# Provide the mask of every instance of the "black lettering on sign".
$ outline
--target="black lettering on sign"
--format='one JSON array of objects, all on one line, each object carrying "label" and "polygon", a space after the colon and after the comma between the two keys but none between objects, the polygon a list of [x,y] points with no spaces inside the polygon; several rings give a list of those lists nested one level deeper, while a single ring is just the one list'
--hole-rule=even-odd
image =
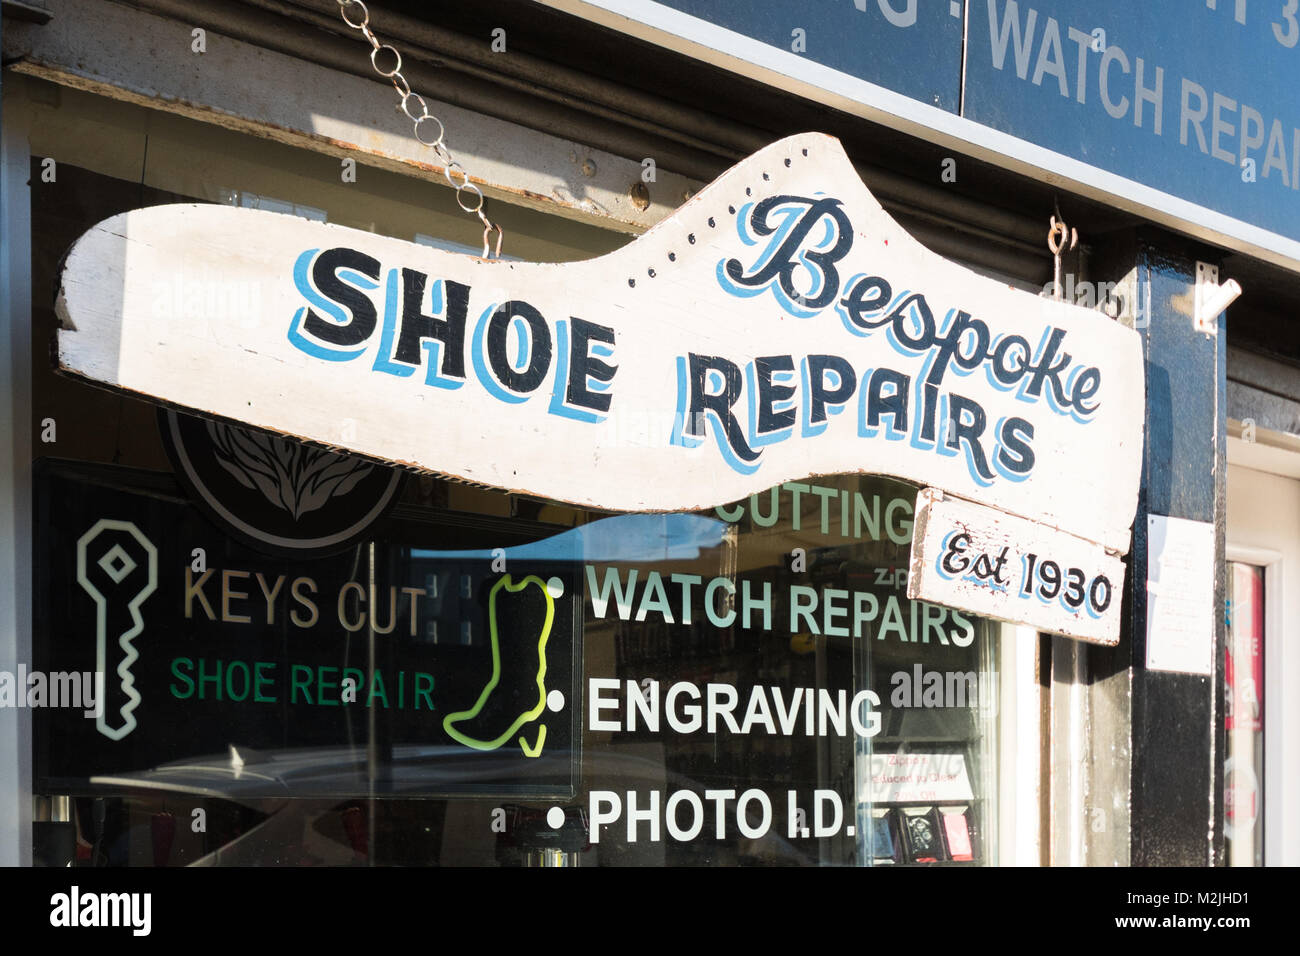
[{"label": "black lettering on sign", "polygon": [[377,314],[373,303],[366,294],[338,277],[338,270],[347,268],[378,282],[381,269],[379,261],[359,251],[340,246],[320,253],[312,267],[312,279],[317,289],[323,295],[349,310],[352,319],[344,325],[325,319],[308,308],[302,326],[310,334],[320,340],[337,346],[348,347],[359,345],[370,336],[376,326]]},{"label": "black lettering on sign", "polygon": [[[901,346],[915,353],[922,353],[933,347],[935,340],[935,326],[933,313],[924,296],[919,293],[914,293],[901,300],[889,315],[894,336]],[[909,327],[913,321],[919,326],[919,333],[913,336]],[[933,380],[934,384],[939,384],[941,377]]]},{"label": "black lettering on sign", "polygon": [[[891,415],[893,429],[900,433],[906,433],[908,429],[908,401],[910,376],[894,370],[882,367],[875,370],[872,374],[868,384],[866,425],[872,428],[879,427],[882,415]],[[886,385],[892,387],[892,393],[888,395],[882,394]]]},{"label": "black lettering on sign", "polygon": [[569,404],[604,412],[609,411],[612,395],[607,392],[594,393],[589,390],[587,382],[588,378],[607,383],[613,379],[618,367],[607,363],[589,354],[589,343],[594,341],[613,345],[615,341],[614,329],[571,316],[572,336],[568,381],[566,387],[566,399]]},{"label": "black lettering on sign", "polygon": [[[503,385],[517,393],[532,392],[541,384],[549,368],[552,355],[552,341],[548,326],[538,310],[525,301],[508,301],[499,307],[489,321],[486,339],[487,356],[494,374]],[[528,364],[522,371],[516,370],[508,358],[508,332],[515,318],[522,319],[528,327],[527,346]]]},{"label": "black lettering on sign", "polygon": [[1096,411],[1100,403],[1089,406],[1084,404],[1085,400],[1092,398],[1099,389],[1101,382],[1101,371],[1095,367],[1089,367],[1079,374],[1075,380],[1071,395],[1071,403],[1080,414],[1089,415]]},{"label": "black lettering on sign", "polygon": [[1028,342],[1022,335],[1008,335],[999,339],[991,354],[991,365],[993,375],[1002,386],[1011,386],[1019,382],[1027,370],[1032,351]]},{"label": "black lettering on sign", "polygon": [[[966,311],[959,311],[946,333],[934,343],[937,348],[933,365],[927,379],[930,383],[939,384],[943,379],[951,362],[955,362],[958,367],[969,371],[978,368],[986,359],[991,334],[985,322],[974,319]],[[974,340],[973,350],[967,356],[962,353],[962,338],[967,332],[972,333]]]},{"label": "black lettering on sign", "polygon": [[[814,425],[827,419],[826,405],[840,405],[847,401],[856,390],[857,378],[854,369],[846,359],[835,355],[808,355],[810,403],[810,422]],[[828,386],[826,376],[828,371],[833,373],[838,380],[834,386]]]},{"label": "black lettering on sign", "polygon": [[1066,330],[1058,328],[1053,328],[1041,355],[1029,367],[1030,378],[1024,390],[1024,394],[1038,398],[1041,394],[1044,383],[1047,383],[1058,406],[1062,408],[1069,408],[1069,402],[1064,386],[1060,380],[1061,373],[1069,366],[1071,359],[1070,353],[1062,353],[1058,362],[1052,362],[1066,335]]},{"label": "black lettering on sign", "polygon": [[[892,321],[892,314],[880,315],[893,297],[890,283],[882,277],[872,276],[859,280],[848,290],[845,298],[840,303],[849,322],[861,329],[868,330],[880,327]],[[868,314],[876,314],[876,318],[867,318]]]},{"label": "black lettering on sign", "polygon": [[[742,374],[738,366],[724,358],[690,353],[690,402],[686,433],[698,437],[706,434],[706,412],[712,412],[722,426],[727,442],[734,453],[745,462],[754,462],[759,456],[759,452],[752,450],[745,440],[742,427],[731,410],[740,397],[742,389]],[[710,391],[711,383],[716,380],[715,376],[721,378],[722,390]]]},{"label": "black lettering on sign", "polygon": [[444,280],[445,320],[424,314],[421,310],[428,278],[424,273],[407,268],[402,268],[402,296],[401,328],[395,355],[397,361],[416,366],[422,364],[421,343],[425,339],[434,339],[441,342],[441,374],[463,379],[465,375],[464,358],[465,325],[470,287],[451,280]]},{"label": "black lettering on sign", "polygon": [[[781,206],[806,205],[807,209],[789,229],[779,247],[765,260],[755,264],[755,271],[749,275],[744,274],[744,266],[737,258],[726,261],[725,270],[732,281],[741,286],[761,287],[776,279],[785,295],[810,310],[819,310],[834,301],[839,292],[839,276],[834,264],[849,251],[853,238],[852,227],[837,198],[812,199],[787,195],[779,195],[766,198],[756,204],[751,214],[750,227],[756,236],[769,236],[779,228],[770,222],[770,214]],[[829,250],[821,251],[805,247],[809,233],[825,217],[831,217],[836,231],[836,241]],[[815,295],[804,295],[797,290],[794,281],[795,269],[801,266],[815,270],[819,275]]]},{"label": "black lettering on sign", "polygon": [[960,451],[961,443],[965,441],[970,465],[978,475],[986,481],[992,481],[994,474],[989,466],[980,441],[987,423],[986,413],[979,403],[952,392],[948,397],[949,419],[945,444],[951,450]]},{"label": "black lettering on sign", "polygon": [[956,575],[967,569],[970,565],[970,558],[963,555],[970,544],[970,536],[964,532],[952,537],[941,560],[941,568],[950,575]]},{"label": "black lettering on sign", "polygon": [[1034,434],[1034,425],[1023,418],[1013,417],[1001,421],[1000,446],[996,454],[998,463],[1006,471],[1016,475],[1028,475],[1035,464],[1035,454],[1029,443]]},{"label": "black lettering on sign", "polygon": [[791,399],[797,390],[796,386],[774,383],[771,378],[775,372],[794,372],[793,358],[789,355],[759,357],[755,360],[758,400],[758,413],[757,434],[764,435],[793,426],[797,414],[793,407],[778,411],[774,409],[775,404]]}]

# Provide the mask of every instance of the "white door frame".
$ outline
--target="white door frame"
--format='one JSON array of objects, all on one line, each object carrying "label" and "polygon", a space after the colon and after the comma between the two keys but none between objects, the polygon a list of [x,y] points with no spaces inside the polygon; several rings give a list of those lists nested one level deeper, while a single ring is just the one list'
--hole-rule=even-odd
[{"label": "white door frame", "polygon": [[1285,752],[1282,739],[1291,737],[1291,733],[1271,732],[1271,728],[1285,729],[1282,702],[1283,646],[1283,604],[1284,558],[1281,552],[1270,549],[1237,545],[1229,542],[1226,548],[1227,562],[1237,562],[1264,568],[1264,686],[1264,859],[1268,865],[1281,862],[1285,856],[1283,818],[1286,805],[1284,790]]},{"label": "white door frame", "polygon": [[[1296,685],[1294,678],[1300,675],[1300,621],[1288,621],[1285,612],[1285,581],[1291,570],[1283,552],[1229,522],[1227,526],[1226,560],[1265,568],[1264,783],[1264,858],[1267,866],[1300,864],[1300,820],[1294,808],[1300,804],[1300,723],[1287,721],[1288,690],[1293,697]],[[1296,494],[1300,496],[1300,455],[1258,428],[1257,441],[1251,444],[1229,436],[1228,461],[1231,466],[1294,482]],[[1230,433],[1240,431],[1230,426]]]}]

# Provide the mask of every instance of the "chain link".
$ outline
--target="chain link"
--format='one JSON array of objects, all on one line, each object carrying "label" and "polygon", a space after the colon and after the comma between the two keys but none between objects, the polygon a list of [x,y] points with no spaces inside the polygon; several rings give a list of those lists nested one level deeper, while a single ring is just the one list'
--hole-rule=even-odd
[{"label": "chain link", "polygon": [[[373,69],[381,77],[391,82],[400,99],[399,108],[413,123],[415,138],[423,145],[432,150],[444,165],[444,177],[454,190],[457,204],[467,214],[476,215],[484,226],[483,241],[483,258],[490,257],[490,236],[494,230],[497,234],[494,255],[499,258],[503,233],[499,225],[491,221],[484,212],[485,198],[481,189],[469,180],[468,173],[453,157],[445,142],[445,127],[439,118],[430,113],[425,98],[414,92],[401,70],[403,61],[400,52],[392,45],[381,42],[370,28],[370,13],[363,0],[337,0],[341,17],[347,26],[362,33],[371,46],[370,61]],[[392,70],[385,70],[380,64],[392,61]]]},{"label": "chain link", "polygon": [[1063,219],[1058,219],[1059,211],[1050,217],[1050,226],[1047,238],[1047,244],[1054,257],[1054,298],[1060,300],[1063,296],[1061,283],[1062,275],[1062,251],[1071,251],[1077,246],[1077,230],[1067,226]]}]

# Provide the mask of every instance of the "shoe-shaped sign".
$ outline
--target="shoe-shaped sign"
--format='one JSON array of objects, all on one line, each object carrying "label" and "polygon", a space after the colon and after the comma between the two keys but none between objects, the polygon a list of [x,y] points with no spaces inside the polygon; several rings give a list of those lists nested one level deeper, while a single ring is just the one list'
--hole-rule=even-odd
[{"label": "shoe-shaped sign", "polygon": [[896,476],[1055,527],[1123,554],[1136,507],[1144,400],[1139,335],[1095,311],[1044,299],[978,275],[925,249],[888,216],[860,180],[836,139],[810,133],[778,141],[735,166],[650,231],[616,252],[588,261],[558,264],[491,261],[276,213],[211,205],[170,205],[132,211],[101,222],[80,238],[66,260],[59,300],[58,362],[64,371],[174,405],[383,460],[579,505],[613,510],[688,511],[731,502],[780,483],[822,474],[871,473]]}]

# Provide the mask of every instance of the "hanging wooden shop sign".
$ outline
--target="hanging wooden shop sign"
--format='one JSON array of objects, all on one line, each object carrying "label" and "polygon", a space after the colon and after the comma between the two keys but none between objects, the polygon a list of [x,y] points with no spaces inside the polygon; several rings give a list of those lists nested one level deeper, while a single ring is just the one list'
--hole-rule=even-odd
[{"label": "hanging wooden shop sign", "polygon": [[79,239],[66,260],[59,300],[59,366],[69,373],[181,407],[391,462],[580,505],[615,510],[685,511],[728,503],[788,480],[833,473],[873,473],[902,477],[1126,551],[1136,503],[1144,394],[1139,336],[1097,312],[1037,297],[972,272],[925,249],[887,215],[860,180],[836,139],[811,133],[777,142],[740,163],[644,235],[615,252],[583,263],[541,264],[485,260],[287,215],[212,205],[169,205],[132,211],[101,222]]},{"label": "hanging wooden shop sign", "polygon": [[914,534],[908,580],[908,596],[1091,642],[1112,645],[1119,641],[1121,601],[1125,569],[1120,557],[1092,541],[927,488],[918,493],[914,522]]}]

